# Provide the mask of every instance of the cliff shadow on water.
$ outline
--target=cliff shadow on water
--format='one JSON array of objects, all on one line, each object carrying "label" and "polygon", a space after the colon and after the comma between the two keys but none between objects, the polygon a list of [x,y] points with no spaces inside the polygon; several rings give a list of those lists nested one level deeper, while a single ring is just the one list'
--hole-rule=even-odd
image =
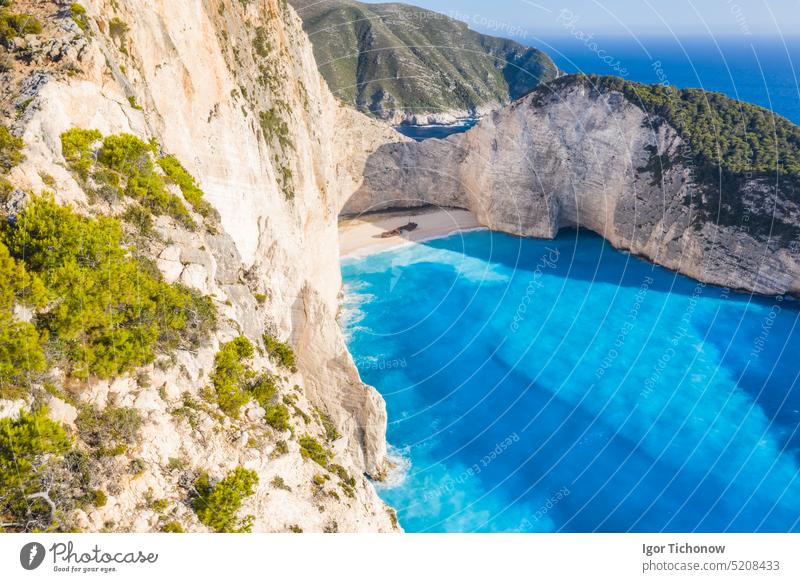
[{"label": "cliff shadow on water", "polygon": [[[653,263],[644,258],[617,249],[595,232],[584,228],[564,227],[551,239],[539,239],[538,252],[532,253],[525,249],[528,238],[499,232],[492,232],[492,238],[501,237],[513,242],[508,243],[519,251],[515,254],[509,254],[507,249],[497,250],[493,244],[472,244],[466,240],[462,248],[464,257],[504,266],[527,277],[532,277],[546,265],[548,275],[554,278],[579,280],[598,285],[611,285],[616,287],[633,289],[642,287],[643,281],[647,281],[648,289],[653,291],[690,297],[697,292],[698,287],[707,288],[712,295],[731,294],[730,289],[704,284]],[[767,298],[745,293],[736,293],[735,297],[742,301],[769,302]],[[440,238],[420,243],[434,249],[446,246]],[[605,259],[614,255],[624,255],[626,259],[610,261]]]}]

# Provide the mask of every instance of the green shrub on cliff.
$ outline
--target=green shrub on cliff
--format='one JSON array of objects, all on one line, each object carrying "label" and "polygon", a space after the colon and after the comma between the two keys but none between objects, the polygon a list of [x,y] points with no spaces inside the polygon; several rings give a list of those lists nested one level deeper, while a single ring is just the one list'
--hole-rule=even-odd
[{"label": "green shrub on cliff", "polygon": [[198,344],[215,325],[215,315],[211,301],[181,286],[164,283],[157,269],[133,257],[123,241],[122,229],[118,221],[109,217],[86,218],[46,197],[35,197],[13,221],[8,221],[0,226],[0,240],[8,249],[11,257],[23,265],[27,272],[40,278],[51,301],[46,310],[39,310],[33,321],[40,334],[47,339],[49,351],[56,363],[63,362],[74,376],[85,377],[92,374],[105,378],[116,376],[153,361],[157,353]]},{"label": "green shrub on cliff", "polygon": [[202,474],[195,482],[195,488],[196,492],[192,500],[192,506],[200,521],[214,531],[218,533],[242,533],[251,531],[254,517],[250,515],[240,519],[237,514],[245,498],[254,494],[255,488],[259,481],[258,476],[254,471],[238,467],[217,483],[212,485],[207,474]]},{"label": "green shrub on cliff", "polygon": [[72,3],[70,6],[70,15],[72,19],[84,33],[89,33],[89,25],[87,13],[85,7],[78,3]]},{"label": "green shrub on cliff", "polygon": [[274,401],[277,394],[277,382],[275,376],[268,374],[262,374],[255,379],[252,383],[249,391],[251,395],[262,407],[266,408]]},{"label": "green shrub on cliff", "polygon": [[0,204],[4,203],[8,200],[14,189],[12,185],[8,180],[1,176],[0,177]]},{"label": "green shrub on cliff", "polygon": [[[6,127],[0,124],[0,203],[4,203],[12,193],[14,189],[10,182],[3,176],[24,159],[22,152],[23,143],[22,139],[12,135]],[[0,63],[0,72],[3,72],[2,67],[2,63]]]},{"label": "green shrub on cliff", "polygon": [[215,357],[215,366],[210,378],[216,391],[218,404],[224,413],[234,418],[238,418],[241,407],[250,400],[251,396],[247,388],[254,375],[247,362],[254,356],[254,348],[251,342],[243,335],[223,345]]},{"label": "green shrub on cliff", "polygon": [[312,460],[323,467],[327,467],[329,462],[332,457],[332,452],[321,444],[320,444],[318,440],[309,435],[305,435],[299,439],[299,444],[301,448],[301,456]]},{"label": "green shrub on cliff", "polygon": [[42,282],[37,276],[29,274],[22,263],[15,260],[10,254],[4,243],[0,242],[0,398],[14,398],[23,396],[26,392],[30,380],[45,370],[46,364],[42,343],[43,339],[34,325],[15,317],[13,310],[15,305],[21,305],[29,308],[42,307],[47,301],[47,293]]},{"label": "green shrub on cliff", "polygon": [[266,406],[265,422],[278,431],[287,431],[290,427],[289,423],[290,415],[286,406],[278,403]]},{"label": "green shrub on cliff", "polygon": [[276,377],[268,373],[256,375],[251,366],[251,361],[256,349],[247,337],[241,336],[221,346],[215,358],[215,366],[210,377],[216,393],[217,403],[225,414],[233,418],[239,418],[240,408],[253,399],[265,410],[265,422],[277,431],[284,431],[290,428],[290,415],[287,407],[276,401],[278,387]]},{"label": "green shrub on cliff", "polygon": [[203,199],[204,193],[199,187],[194,177],[190,174],[186,170],[175,156],[170,155],[159,159],[158,164],[165,173],[180,189],[184,197],[196,211],[204,217],[208,217],[212,213],[213,209],[209,203]]},{"label": "green shrub on cliff", "polygon": [[331,417],[319,408],[315,408],[314,411],[318,417],[325,431],[326,440],[330,442],[337,440],[341,436],[336,427]]},{"label": "green shrub on cliff", "polygon": [[176,521],[170,521],[166,523],[161,527],[161,533],[185,533],[185,531],[180,523]]},{"label": "green shrub on cliff", "polygon": [[109,135],[104,139],[97,155],[97,162],[113,173],[114,181],[105,180],[107,185],[124,184],[124,193],[155,213],[169,215],[188,226],[192,226],[192,221],[183,203],[167,189],[163,178],[156,172],[153,157],[157,152],[153,144],[144,142],[135,136],[128,134]]},{"label": "green shrub on cliff", "polygon": [[22,153],[23,141],[21,138],[12,135],[8,129],[4,126],[0,124],[0,174],[6,173],[21,162],[25,158]]},{"label": "green shrub on cliff", "polygon": [[139,432],[143,422],[138,410],[131,408],[108,406],[102,411],[90,406],[82,407],[76,422],[78,432],[82,440],[93,449],[96,454],[103,456],[114,456],[123,454],[137,441]]},{"label": "green shrub on cliff", "polygon": [[0,312],[0,398],[21,398],[27,394],[29,382],[34,379],[46,369],[46,362],[41,337],[35,327],[29,323],[15,320],[6,312]]},{"label": "green shrub on cliff", "polygon": [[108,501],[106,493],[99,489],[94,492],[92,501],[92,505],[96,507],[104,507]]},{"label": "green shrub on cliff", "polygon": [[62,426],[47,418],[45,408],[29,413],[23,412],[16,418],[0,418],[0,515],[1,531],[30,531],[54,528],[59,499],[48,478],[50,472],[71,448],[71,443]]},{"label": "green shrub on cliff", "polygon": [[265,332],[263,339],[267,353],[279,362],[281,366],[295,372],[296,362],[295,353],[289,345],[276,339],[269,334]]},{"label": "green shrub on cliff", "polygon": [[0,42],[5,43],[14,38],[24,36],[30,34],[38,34],[42,32],[42,26],[40,21],[34,16],[30,14],[20,13],[15,13],[0,5]]},{"label": "green shrub on cliff", "polygon": [[129,30],[129,27],[126,22],[115,16],[110,20],[109,25],[109,33],[112,38],[118,39],[123,42]]},{"label": "green shrub on cliff", "polygon": [[156,153],[152,143],[146,143],[134,135],[122,133],[105,137],[98,152],[98,161],[109,168],[127,176],[151,172],[153,168],[152,154]]},{"label": "green shrub on cliff", "polygon": [[89,171],[93,164],[95,159],[93,145],[102,138],[102,134],[96,130],[89,130],[74,128],[61,134],[62,153],[70,168],[77,173],[84,180],[88,178]]},{"label": "green shrub on cliff", "polygon": [[262,374],[255,379],[250,385],[249,392],[253,399],[263,407],[265,411],[265,422],[273,428],[280,431],[288,430],[290,426],[289,424],[290,416],[288,408],[280,403],[276,402],[277,392],[277,384],[276,377],[271,374]]},{"label": "green shrub on cliff", "polygon": [[[125,195],[137,201],[142,207],[155,214],[171,216],[188,227],[195,227],[194,223],[185,205],[167,186],[168,181],[176,184],[189,204],[202,216],[207,217],[213,215],[213,209],[203,198],[203,193],[194,179],[174,156],[159,157],[157,144],[153,142],[147,143],[133,135],[124,133],[103,137],[99,131],[74,128],[61,134],[62,151],[68,165],[81,179],[90,192],[110,200]],[[159,173],[157,167],[164,173]]]}]

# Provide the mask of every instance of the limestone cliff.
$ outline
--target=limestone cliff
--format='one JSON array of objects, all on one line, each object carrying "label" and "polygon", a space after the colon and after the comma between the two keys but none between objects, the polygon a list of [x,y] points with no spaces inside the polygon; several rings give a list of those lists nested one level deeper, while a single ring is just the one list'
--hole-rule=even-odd
[{"label": "limestone cliff", "polygon": [[[59,203],[71,203],[80,213],[121,215],[122,202],[98,201],[86,193],[64,160],[59,135],[71,128],[97,129],[104,135],[127,133],[158,144],[162,153],[173,155],[193,174],[219,218],[205,229],[190,229],[166,217],[155,218],[155,234],[138,248],[156,264],[167,282],[177,281],[212,298],[219,315],[219,329],[197,352],[181,350],[131,374],[108,381],[71,379],[55,368],[49,373],[50,393],[43,396],[53,417],[74,429],[79,410],[121,406],[136,408],[143,421],[140,436],[125,455],[99,461],[91,486],[106,493],[109,502],[72,510],[66,523],[86,530],[157,531],[165,519],[178,520],[186,530],[204,530],[185,502],[192,475],[205,470],[214,481],[238,465],[257,471],[260,483],[241,511],[255,516],[255,531],[391,531],[397,527],[393,514],[380,500],[364,475],[380,476],[385,464],[385,409],[379,394],[361,382],[335,320],[340,282],[337,235],[338,200],[357,186],[369,150],[384,142],[386,129],[338,105],[317,72],[312,51],[297,16],[284,0],[152,0],[86,0],[78,14],[71,2],[15,1],[13,8],[37,16],[44,30],[10,40],[3,75],[2,108],[12,132],[23,139],[25,160],[7,175],[15,189],[7,208],[21,208],[31,193],[52,192]],[[279,394],[293,411],[289,432],[274,431],[264,424],[264,410],[251,400],[240,419],[225,418],[208,398],[209,373],[220,345],[242,334],[259,347],[252,367],[281,379]],[[264,352],[264,333],[292,346],[297,357],[296,369],[286,370]],[[334,463],[323,469],[297,443],[304,433],[316,437],[330,447]],[[30,397],[3,405],[6,415],[34,403]]]},{"label": "limestone cliff", "polygon": [[354,196],[342,201],[344,215],[387,208],[431,204],[469,209],[486,227],[518,235],[551,238],[562,228],[580,226],[597,232],[616,246],[704,282],[767,294],[800,293],[800,250],[797,227],[800,216],[800,204],[792,190],[793,176],[743,174],[733,181],[701,183],[691,159],[691,147],[673,126],[648,114],[619,91],[594,89],[590,83],[564,81],[538,90],[487,117],[469,132],[440,140],[386,145],[370,158],[365,173],[365,184]]}]

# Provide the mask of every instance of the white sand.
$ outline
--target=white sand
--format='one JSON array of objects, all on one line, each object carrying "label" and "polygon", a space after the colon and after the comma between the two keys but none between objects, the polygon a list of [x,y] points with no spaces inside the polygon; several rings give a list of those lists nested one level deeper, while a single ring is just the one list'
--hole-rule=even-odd
[{"label": "white sand", "polygon": [[[356,218],[339,220],[340,255],[344,257],[364,256],[399,246],[408,245],[446,236],[452,233],[484,229],[471,213],[465,210],[434,208],[419,209],[371,214]],[[378,238],[380,234],[407,224],[410,221],[418,224],[417,229],[411,232],[405,232],[401,235],[385,239]]]}]

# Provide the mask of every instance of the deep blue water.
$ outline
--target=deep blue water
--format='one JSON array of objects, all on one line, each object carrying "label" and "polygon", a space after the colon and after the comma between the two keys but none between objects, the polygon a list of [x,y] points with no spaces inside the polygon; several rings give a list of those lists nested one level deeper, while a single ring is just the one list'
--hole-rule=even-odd
[{"label": "deep blue water", "polygon": [[633,81],[648,83],[665,83],[678,87],[697,87],[725,93],[731,97],[757,104],[772,110],[796,123],[800,123],[800,36],[775,37],[751,36],[691,37],[594,38],[587,42],[576,39],[573,35],[585,32],[579,29],[566,31],[560,37],[531,40],[519,39],[547,52],[561,69],[569,73],[580,72],[621,76]]},{"label": "deep blue water", "polygon": [[399,466],[380,493],[397,511],[406,531],[643,531],[800,531],[800,418],[798,305],[795,301],[752,297],[706,286],[612,249],[598,235],[567,230],[554,241],[522,239],[485,231],[458,235],[342,263],[346,292],[344,328],[363,379],[377,387],[388,403],[388,438]]}]

